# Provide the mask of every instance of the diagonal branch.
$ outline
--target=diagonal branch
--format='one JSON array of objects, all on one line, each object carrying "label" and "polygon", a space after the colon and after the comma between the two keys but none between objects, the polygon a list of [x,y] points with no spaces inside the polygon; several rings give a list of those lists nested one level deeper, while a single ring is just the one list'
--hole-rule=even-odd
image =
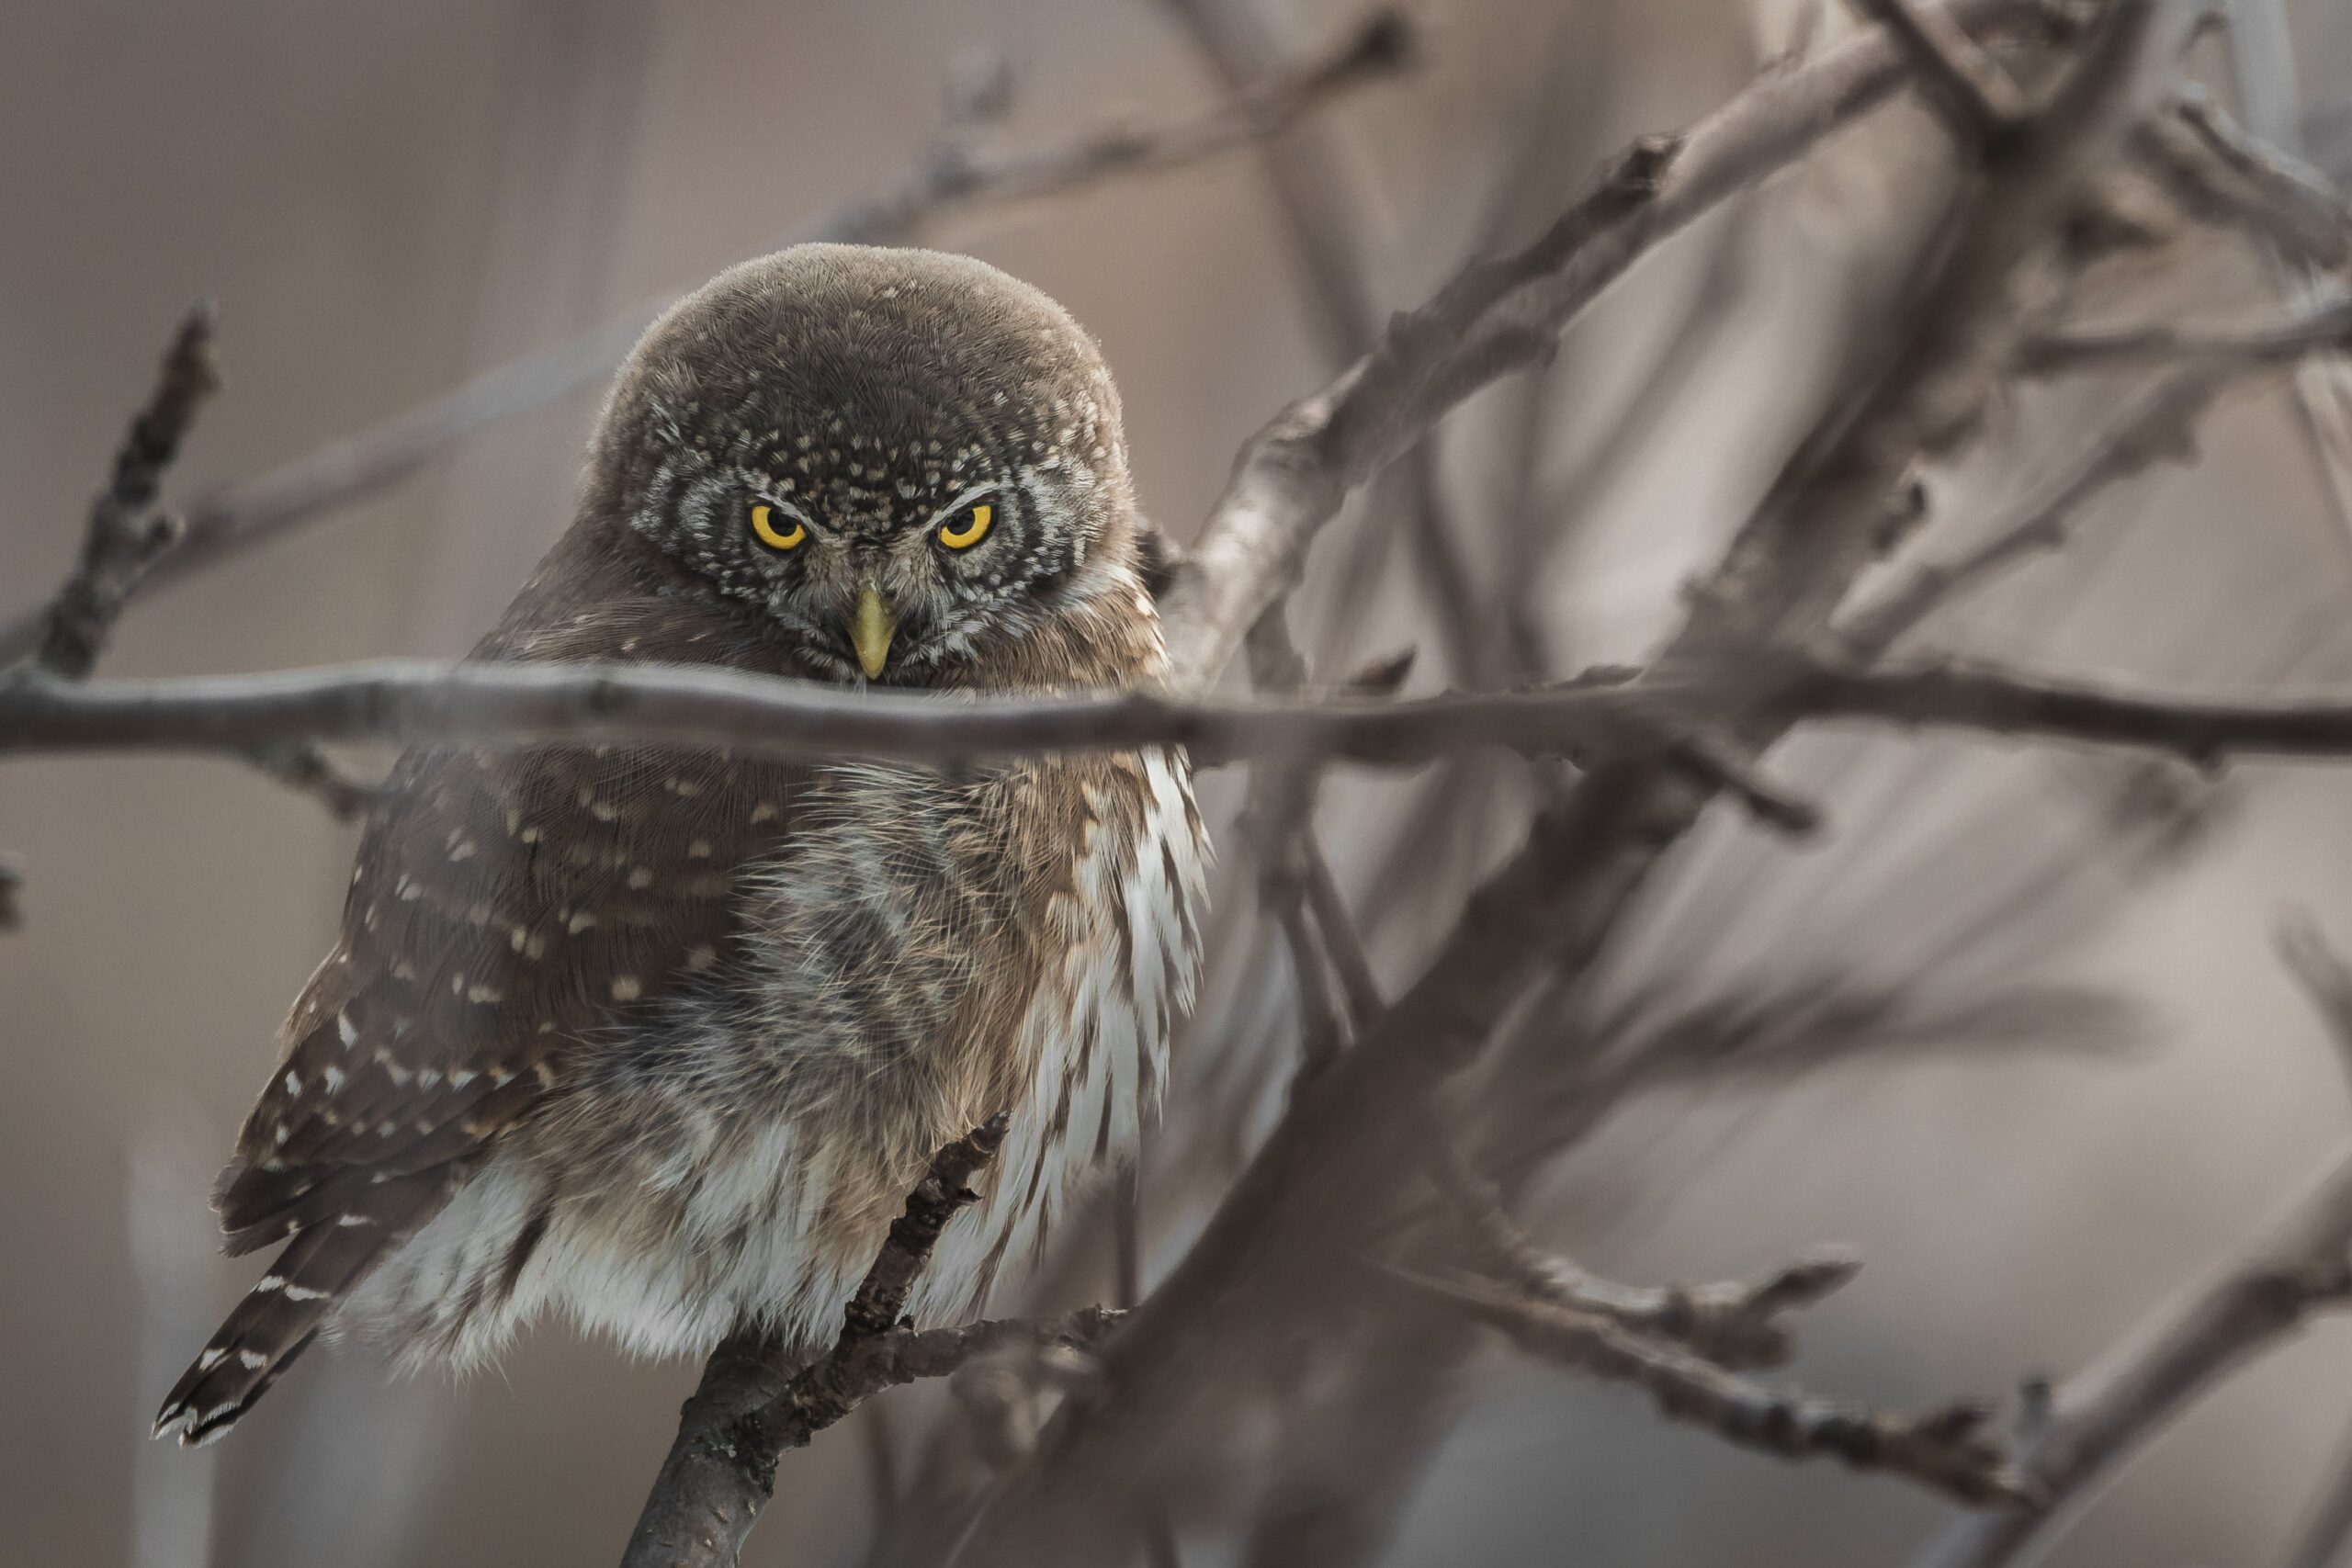
[{"label": "diagonal branch", "polygon": [[1878,597],[1842,616],[1836,629],[1837,643],[1859,661],[1879,656],[1944,604],[2030,556],[2057,549],[2065,543],[2070,520],[2095,499],[2162,460],[2192,461],[2196,424],[2233,381],[2226,367],[2199,367],[2177,373],[2143,394],[2071,460],[2066,468],[2028,500],[2018,513],[1996,524],[1983,543],[1952,559],[1923,563]]},{"label": "diagonal branch", "polygon": [[65,680],[78,680],[91,673],[119,614],[140,583],[183,535],[181,522],[154,509],[164,472],[175,459],[201,404],[220,388],[210,303],[199,302],[185,316],[163,361],[153,393],[133,419],[117,453],[108,482],[94,497],[78,562],[40,618],[37,668]]},{"label": "diagonal branch", "polygon": [[1783,1314],[1813,1304],[1849,1284],[1862,1267],[1859,1254],[1842,1247],[1819,1247],[1793,1262],[1752,1279],[1689,1286],[1633,1287],[1604,1279],[1538,1247],[1505,1209],[1498,1190],[1475,1172],[1448,1138],[1432,1134],[1422,1146],[1430,1175],[1467,1234],[1472,1252],[1494,1286],[1557,1310],[1600,1320],[1648,1339],[1672,1344],[1727,1369],[1778,1367],[1792,1359],[1795,1346],[1793,1330],[1781,1320]]},{"label": "diagonal branch", "polygon": [[1960,1522],[1917,1561],[1917,1568],[2007,1568],[2039,1560],[2117,1470],[2189,1404],[2250,1360],[2282,1343],[2318,1312],[2340,1309],[2352,1296],[2352,1153],[2337,1156],[2283,1217],[2266,1229],[2248,1254],[2219,1277],[2167,1308],[2105,1366],[2071,1382],[2055,1394],[2056,1418],[2035,1434],[2022,1462],[2029,1486],[2041,1506]]},{"label": "diagonal branch", "polygon": [[[2038,1561],[2134,1454],[2194,1401],[2254,1359],[2279,1346],[2319,1313],[2352,1306],[2352,1150],[2339,1153],[2279,1218],[2263,1230],[2241,1258],[2163,1312],[2098,1367],[2072,1380],[2055,1393],[2056,1417],[2036,1432],[2023,1464],[2040,1506],[1962,1522],[1917,1560],[1917,1568],[2010,1568]],[[2352,972],[2309,926],[2285,940],[2290,967],[2306,983],[2342,1054],[2352,1054],[2352,1014],[2346,1011]],[[2316,1530],[2333,1528],[2324,1517]]]},{"label": "diagonal branch", "polygon": [[[1385,1215],[1400,1161],[1429,1104],[1542,975],[1583,972],[1659,857],[1694,824],[1713,793],[1654,760],[1594,767],[1532,825],[1526,842],[1485,880],[1423,968],[1367,1037],[1297,1095],[1187,1254],[1104,1350],[1105,1397],[1058,1414],[1028,1475],[979,1524],[967,1560],[989,1566],[1078,1551],[1133,1496],[1200,1404],[1204,1379],[1250,1378],[1238,1323],[1270,1311],[1346,1311],[1329,1288],[1334,1249],[1350,1250],[1368,1217]],[[1979,415],[2016,334],[2009,276],[2045,244],[2087,171],[2103,165],[2133,117],[2155,7],[2146,0],[2113,0],[2022,149],[1977,180],[1916,311],[1917,325],[1791,466],[1695,602],[1668,670],[1816,629],[1879,549],[1888,501],[1919,452],[1946,449]],[[1789,73],[1723,111],[1679,144],[1636,148],[1595,194],[1526,253],[1470,272],[1390,333],[1404,355],[1484,299],[1501,302],[1452,339],[1464,354],[1410,377],[1387,372],[1377,355],[1349,383],[1382,391],[1346,423],[1313,399],[1245,456],[1214,525],[1170,596],[1184,620],[1170,638],[1181,680],[1213,677],[1238,630],[1287,585],[1335,479],[1379,457],[1424,409],[1525,351],[1538,326],[1556,324],[1655,232],[1758,168],[1753,112],[1799,141],[1815,134],[1780,121],[1795,84],[1867,64],[1899,80],[1894,44],[1875,34]],[[1740,728],[1742,747],[1768,745],[1783,727],[1758,719]]]},{"label": "diagonal branch", "polygon": [[[1380,347],[1323,389],[1294,404],[1246,446],[1190,559],[1176,572],[1165,607],[1174,682],[1181,687],[1203,687],[1218,676],[1260,613],[1296,583],[1308,543],[1345,499],[1471,392],[1509,372],[1544,360],[1561,330],[1654,247],[1732,196],[1762,181],[1893,95],[1905,80],[1905,59],[1890,37],[1874,30],[1756,85],[1679,136],[1647,138],[1632,145],[1549,230],[1521,251],[1468,267],[1423,308],[1395,318]],[[1957,0],[1946,9],[1974,31],[2042,24],[2050,14],[2043,4]]]},{"label": "diagonal branch", "polygon": [[1794,1460],[1833,1456],[1857,1470],[1900,1475],[1966,1504],[2017,1503],[2026,1495],[2004,1446],[1986,1432],[1993,1412],[1983,1404],[1962,1401],[1916,1416],[1882,1412],[1761,1383],[1676,1346],[1635,1333],[1608,1317],[1578,1312],[1485,1281],[1405,1276],[1408,1282],[1502,1332],[1530,1356],[1646,1391],[1666,1416],[1701,1426],[1738,1446]]},{"label": "diagonal branch", "polygon": [[2028,121],[2029,107],[2013,80],[1962,31],[1947,10],[1909,0],[1856,0],[1857,8],[1886,28],[1913,61],[1930,96],[1956,122],[1961,133],[1981,148],[1997,145]]}]

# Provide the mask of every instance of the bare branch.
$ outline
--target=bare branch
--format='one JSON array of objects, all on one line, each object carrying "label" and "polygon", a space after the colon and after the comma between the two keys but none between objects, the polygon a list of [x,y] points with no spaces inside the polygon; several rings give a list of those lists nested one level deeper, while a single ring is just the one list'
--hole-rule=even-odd
[{"label": "bare branch", "polygon": [[250,754],[249,760],[257,770],[289,788],[314,797],[337,822],[351,822],[362,818],[379,799],[379,788],[347,776],[314,744],[296,743],[261,748]]},{"label": "bare branch", "polygon": [[1774,826],[1809,823],[1811,810],[1756,777],[1746,750],[1701,749],[1689,738],[1749,715],[1770,714],[1781,723],[1860,719],[2169,752],[2203,766],[2233,755],[2335,757],[2352,753],[2352,701],[2329,696],[2234,703],[2124,691],[1957,660],[1864,669],[1791,654],[1715,669],[1697,662],[1629,682],[1615,670],[1531,690],[1383,702],[1343,698],[1193,702],[1146,690],[1089,697],[966,699],[926,693],[864,692],[696,666],[464,664],[393,660],[260,675],[72,683],[28,678],[0,686],[0,752],[175,750],[248,755],[289,741],[631,741],[725,746],[761,755],[811,758],[847,754],[935,761],[977,756],[1182,745],[1204,766],[1253,756],[1402,765],[1478,744],[1538,755],[1649,756],[1747,803]]},{"label": "bare branch", "polygon": [[2239,127],[2203,89],[2190,83],[2177,85],[2165,111],[2150,118],[2136,132],[2134,149],[2146,167],[2192,212],[2240,225],[2264,236],[2292,262],[2332,271],[2352,261],[2352,202],[2323,175]]},{"label": "bare branch", "polygon": [[786,1376],[778,1363],[792,1348],[754,1336],[732,1339],[713,1356],[623,1557],[623,1568],[680,1568],[732,1563],[772,1489],[780,1453],[804,1445],[876,1393],[915,1379],[945,1375],[985,1348],[1024,1338],[1046,1343],[1088,1344],[1108,1331],[1117,1315],[1096,1308],[1051,1324],[983,1324],[917,1333],[899,1328],[907,1301],[947,1222],[976,1196],[966,1184],[992,1163],[1008,1129],[1001,1114],[936,1153],[845,1311],[841,1334],[830,1352]]},{"label": "bare branch", "polygon": [[2253,1358],[2282,1343],[2317,1312],[2337,1308],[2352,1297],[2352,1153],[2337,1156],[2284,1217],[2267,1229],[2243,1260],[2162,1313],[2105,1367],[2071,1382],[2055,1394],[2055,1418],[2033,1435],[2021,1465],[2039,1506],[1959,1524],[1917,1561],[1918,1568],[2003,1568],[2037,1561],[2125,1461],[2190,1403]]},{"label": "bare branch", "polygon": [[[1533,822],[1524,845],[1484,881],[1425,967],[1367,1036],[1300,1094],[1230,1190],[1193,1247],[1105,1350],[1106,1395],[1079,1410],[1065,1404],[1019,1489],[996,1500],[967,1551],[974,1565],[1079,1552],[1105,1510],[1141,1489],[1210,1375],[1257,1376],[1223,1325],[1289,1301],[1345,1312],[1321,1282],[1389,1190],[1423,1108],[1543,974],[1581,973],[1657,859],[1695,822],[1713,793],[1656,760],[1596,766]],[[1782,116],[1826,81],[1899,80],[1894,45],[1876,33],[1751,90],[1679,144],[1638,149],[1576,210],[1526,253],[1471,272],[1391,331],[1390,343],[1419,372],[1401,377],[1377,355],[1330,392],[1298,407],[1246,455],[1211,529],[1170,594],[1179,680],[1210,679],[1246,625],[1290,583],[1302,548],[1349,476],[1445,399],[1529,349],[1527,328],[1565,319],[1651,239],[1806,143],[1851,99],[1812,100],[1802,122]],[[2133,117],[2154,7],[2144,0],[2116,0],[2021,148],[1977,180],[1906,334],[1790,467],[1694,604],[1667,669],[1752,656],[1758,645],[1815,632],[1877,551],[1888,500],[1920,451],[1940,449],[1971,426],[2017,336],[2007,283],[2017,264],[2046,243],[2086,171],[2103,163]],[[1351,386],[1377,391],[1347,423],[1330,417]],[[1738,739],[1753,752],[1781,728],[1759,720],[1743,725]]]},{"label": "bare branch", "polygon": [[2323,1016],[2338,1052],[2339,1065],[2352,1077],[2352,965],[2325,940],[2316,921],[2307,910],[2294,910],[2281,918],[2273,942],[2280,957]]},{"label": "bare branch", "polygon": [[[2279,1219],[2262,1231],[2242,1258],[2163,1312],[2100,1367],[2072,1381],[2055,1393],[2055,1417],[2035,1431],[2023,1464],[2039,1506],[1956,1526],[1917,1560],[1917,1568],[2010,1568],[2038,1561],[2133,1454],[2191,1403],[2253,1359],[2280,1345],[2316,1314],[2352,1304],[2352,1150],[2338,1154]],[[2351,968],[2308,927],[2281,942],[2335,1037],[2339,1054],[2352,1055]],[[2342,1501],[2331,1500],[2313,1533],[2326,1533]]]},{"label": "bare branch", "polygon": [[1945,9],[1908,0],[1856,0],[1857,8],[1886,28],[1905,50],[1922,78],[1929,96],[1952,118],[1962,135],[1981,147],[1999,143],[2026,121],[2030,107],[2009,76],[1966,35]]},{"label": "bare branch", "polygon": [[1148,690],[1090,697],[963,699],[932,693],[863,691],[698,666],[379,661],[306,671],[77,683],[29,679],[0,688],[0,752],[175,749],[245,755],[288,742],[628,740],[726,746],[763,755],[811,758],[842,754],[937,760],[990,754],[1183,744],[1205,765],[1252,756],[1403,763],[1470,744],[1491,743],[1523,750],[1591,748],[1663,750],[1677,767],[1772,807],[1776,818],[1800,813],[1743,758],[1720,757],[1685,740],[1687,723],[1651,691],[1629,686],[1615,672],[1533,691],[1385,702],[1337,698],[1252,702],[1187,701]]},{"label": "bare branch", "polygon": [[1784,1314],[1814,1304],[1851,1282],[1862,1267],[1860,1255],[1848,1248],[1820,1247],[1788,1265],[1752,1279],[1695,1286],[1634,1287],[1608,1280],[1538,1247],[1508,1213],[1498,1190],[1471,1169],[1449,1139],[1432,1134],[1422,1146],[1432,1180],[1466,1229],[1483,1270],[1530,1300],[1580,1315],[1600,1319],[1649,1339],[1671,1343],[1727,1369],[1777,1367],[1794,1355],[1794,1332],[1780,1320]]},{"label": "bare branch", "polygon": [[1478,1320],[1504,1332],[1522,1350],[1537,1358],[1643,1389],[1668,1417],[1702,1426],[1735,1444],[1793,1460],[1835,1456],[1854,1469],[1903,1476],[1962,1502],[1976,1505],[2019,1502],[2025,1494],[2004,1445],[1986,1432],[1994,1412],[1981,1403],[1958,1403],[1917,1416],[1881,1412],[1758,1382],[1675,1346],[1634,1333],[1608,1318],[1577,1312],[1479,1280],[1405,1277],[1416,1287],[1452,1302]]},{"label": "bare branch", "polygon": [[2236,368],[2250,368],[2294,362],[2312,354],[2339,351],[2352,345],[2352,299],[2342,300],[2290,321],[2248,331],[2200,331],[2160,325],[2113,332],[2047,335],[2025,344],[2017,361],[2020,375],[2040,376],[2149,364],[2207,364]]},{"label": "bare branch", "polygon": [[2282,701],[2229,704],[2155,697],[2008,673],[1988,665],[1954,662],[1867,671],[1815,666],[1812,674],[1794,677],[1789,700],[1794,710],[1817,718],[1862,717],[2082,743],[2144,748],[2171,752],[2198,766],[2210,767],[2230,755],[2335,756],[2352,750],[2352,703]]},{"label": "bare branch", "polygon": [[77,680],[92,671],[117,618],[142,579],[180,539],[185,529],[177,519],[153,511],[163,473],[175,457],[198,408],[220,386],[210,303],[199,302],[185,316],[164,359],[151,397],[135,416],[116,456],[110,479],[93,501],[78,562],[40,619],[37,667],[55,676]]},{"label": "bare branch", "polygon": [[[1725,199],[1792,163],[1841,126],[1886,100],[1905,79],[1904,58],[1891,38],[1873,31],[1786,73],[1768,76],[1679,137],[1644,139],[1623,153],[1592,188],[1528,248],[1468,268],[1425,307],[1395,319],[1381,347],[1325,389],[1295,403],[1246,446],[1189,562],[1176,572],[1166,606],[1174,680],[1180,688],[1205,686],[1225,668],[1249,624],[1295,583],[1308,541],[1350,492],[1408,446],[1456,403],[1495,378],[1545,358],[1559,331],[1653,247]],[[1976,31],[2046,21],[2042,5],[1958,0],[1947,9]]]},{"label": "bare branch", "polygon": [[[1046,148],[1009,152],[978,152],[944,134],[895,189],[846,205],[795,230],[782,243],[830,239],[877,244],[911,244],[966,211],[1079,194],[1119,178],[1183,166],[1272,135],[1348,90],[1397,73],[1410,58],[1410,28],[1400,14],[1384,6],[1370,13],[1331,50],[1209,108],[1156,125],[1113,125]],[[200,502],[188,512],[185,538],[148,581],[169,581],[262,545],[409,478],[444,448],[500,420],[542,407],[606,378],[677,296],[662,296],[565,343],[519,357],[427,402]],[[0,663],[31,651],[41,633],[41,612],[31,611],[0,623]]]},{"label": "bare branch", "polygon": [[2018,515],[1995,525],[1984,543],[1954,559],[1924,563],[1871,604],[1843,617],[1836,640],[1860,660],[1879,656],[1938,608],[2029,557],[2063,547],[2070,520],[2103,493],[2161,460],[2192,461],[2196,424],[2232,382],[2225,367],[2201,367],[2177,373],[2147,392],[2079,453],[2070,466],[2030,499]]}]

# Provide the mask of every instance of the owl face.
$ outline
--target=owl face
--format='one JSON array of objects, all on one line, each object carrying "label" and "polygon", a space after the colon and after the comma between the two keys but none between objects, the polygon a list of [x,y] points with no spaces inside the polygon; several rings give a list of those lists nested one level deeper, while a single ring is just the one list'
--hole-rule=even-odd
[{"label": "owl face", "polygon": [[[811,669],[842,681],[913,685],[952,683],[960,666],[1035,634],[1078,602],[1109,588],[1132,552],[1129,491],[1115,392],[1091,340],[1046,297],[976,261],[919,253],[810,245],[725,274],[654,330],[615,403],[632,399],[644,459],[628,483],[628,525],[689,570],[702,589],[758,606]],[[688,312],[695,331],[671,330]]]}]

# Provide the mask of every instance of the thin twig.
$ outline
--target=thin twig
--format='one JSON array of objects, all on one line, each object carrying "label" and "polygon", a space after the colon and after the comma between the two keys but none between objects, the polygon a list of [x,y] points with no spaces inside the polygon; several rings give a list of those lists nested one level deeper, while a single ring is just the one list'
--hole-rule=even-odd
[{"label": "thin twig", "polygon": [[1507,1212],[1498,1190],[1473,1170],[1449,1138],[1433,1134],[1421,1145],[1429,1173],[1450,1209],[1448,1234],[1467,1234],[1481,1269],[1496,1281],[1557,1308],[1605,1320],[1648,1338],[1672,1343],[1730,1370],[1779,1367],[1793,1358],[1794,1333],[1781,1319],[1784,1314],[1811,1305],[1840,1290],[1859,1274],[1862,1259],[1850,1248],[1822,1247],[1754,1279],[1687,1286],[1634,1287],[1606,1280],[1537,1245]]},{"label": "thin twig", "polygon": [[[794,230],[781,243],[829,240],[876,244],[913,243],[965,211],[1078,194],[1122,178],[1188,165],[1273,134],[1355,87],[1396,74],[1409,61],[1411,29],[1399,14],[1385,6],[1368,14],[1328,51],[1213,107],[1157,124],[1114,124],[1041,149],[997,153],[973,150],[953,136],[937,139],[896,188],[850,203]],[[167,582],[245,552],[408,479],[445,448],[503,419],[542,407],[606,378],[677,296],[665,294],[568,342],[520,356],[428,401],[192,506],[182,543],[146,582]],[[0,663],[30,652],[41,633],[41,611],[29,611],[0,623]]]},{"label": "thin twig", "polygon": [[2151,364],[2203,363],[2246,368],[2294,362],[2308,355],[2342,350],[2352,345],[2352,300],[2340,300],[2283,323],[2244,331],[2187,329],[2159,325],[2109,332],[2047,335],[2027,342],[2017,359],[2020,375],[2041,376]]},{"label": "thin twig", "polygon": [[[1424,307],[1394,320],[1380,348],[1321,390],[1295,403],[1247,445],[1189,562],[1176,572],[1165,604],[1174,682],[1182,688],[1205,687],[1231,659],[1248,625],[1296,582],[1307,543],[1346,497],[1469,394],[1507,372],[1543,361],[1563,328],[1659,243],[1729,197],[1788,165],[1841,126],[1886,100],[1905,79],[1905,60],[1892,39],[1876,30],[1758,83],[1679,136],[1645,138],[1628,148],[1551,229],[1520,252],[1467,268]],[[1957,0],[1946,9],[1973,31],[2047,21],[2044,5]]]},{"label": "thin twig", "polygon": [[153,392],[131,422],[114,460],[111,476],[94,499],[78,562],[40,619],[41,627],[35,662],[46,673],[70,680],[84,677],[94,668],[115,621],[141,581],[184,535],[180,520],[153,511],[164,472],[175,459],[201,404],[220,386],[210,302],[201,300],[186,314],[164,357]]},{"label": "thin twig", "polygon": [[1677,1346],[1637,1334],[1607,1317],[1577,1312],[1482,1280],[1403,1276],[1408,1282],[1505,1333],[1521,1349],[1540,1359],[1645,1390],[1667,1417],[1702,1426],[1736,1445],[1793,1460],[1833,1456],[1857,1470],[1898,1475],[1972,1506],[2018,1502],[2026,1495],[2004,1444],[1987,1431],[1994,1412],[1980,1402],[1959,1402],[1915,1416],[1883,1412],[1755,1382]]},{"label": "thin twig", "polygon": [[[968,1546],[969,1562],[989,1566],[1084,1552],[1095,1517],[1143,1486],[1199,1403],[1204,1378],[1271,1375],[1248,1355],[1243,1326],[1273,1311],[1346,1312],[1329,1287],[1332,1255],[1382,1218],[1425,1108],[1544,974],[1582,973],[1657,859],[1695,823],[1713,793],[1655,757],[1591,770],[1532,824],[1525,844],[1490,875],[1375,1029],[1299,1095],[1234,1184],[1193,1246],[1104,1352],[1105,1395],[1057,1414],[1020,1487],[997,1500]],[[1845,400],[1789,469],[1694,603],[1669,655],[1681,662],[1813,634],[1875,555],[1888,501],[1919,452],[1949,449],[1984,404],[2018,333],[2007,286],[2014,268],[2047,243],[2087,171],[2103,165],[2133,117],[2155,7],[2146,0],[2115,0],[2020,149],[1978,179],[1907,333],[1893,345],[1862,399]],[[1755,91],[1680,143],[1635,150],[1589,201],[1519,257],[1469,273],[1390,333],[1423,371],[1393,378],[1380,355],[1252,445],[1209,532],[1170,592],[1171,651],[1185,684],[1213,676],[1243,627],[1292,581],[1300,550],[1359,463],[1373,463],[1433,407],[1529,348],[1523,331],[1557,326],[1654,236],[1780,160],[1763,147],[1810,141],[1839,105],[1812,101],[1807,130],[1780,119],[1811,85],[1862,68],[1895,82],[1901,60],[1884,35],[1868,35]],[[1329,416],[1350,386],[1380,389],[1343,436]],[[1497,289],[1507,302],[1462,331],[1465,312]],[[1758,721],[1742,730],[1746,745],[1768,743],[1781,727]]]},{"label": "thin twig", "polygon": [[2352,965],[2326,940],[2308,910],[2295,910],[2282,918],[2274,935],[2274,945],[2281,959],[2324,1018],[2337,1050],[2338,1065],[2352,1080]]},{"label": "thin twig", "polygon": [[2125,412],[2084,447],[2066,468],[2033,493],[2017,514],[1993,525],[1983,543],[1955,558],[1921,564],[1872,602],[1840,619],[1836,640],[1860,660],[1877,657],[1944,604],[2030,557],[2063,547],[2070,521],[2097,497],[2160,461],[2191,461],[2195,456],[2194,434],[2199,421],[2233,380],[2221,367],[2200,367],[2178,372],[2139,398]]},{"label": "thin twig", "polygon": [[1917,1568],[2012,1568],[2039,1560],[2121,1464],[2184,1408],[2251,1359],[2280,1344],[2318,1311],[2340,1307],[2352,1296],[2352,1152],[2335,1157],[2283,1218],[2267,1227],[2245,1258],[2165,1311],[2109,1362],[2056,1392],[2053,1420],[2034,1433],[2021,1464],[2040,1506],[1961,1522],[1917,1561]]}]

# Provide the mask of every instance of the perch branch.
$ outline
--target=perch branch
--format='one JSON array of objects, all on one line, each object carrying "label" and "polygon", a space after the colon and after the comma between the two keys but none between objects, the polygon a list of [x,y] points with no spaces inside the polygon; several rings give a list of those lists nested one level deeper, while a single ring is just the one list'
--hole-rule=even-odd
[{"label": "perch branch", "polygon": [[1008,1122],[1001,1114],[936,1153],[843,1314],[842,1326],[831,1350],[778,1382],[780,1359],[791,1348],[762,1336],[739,1336],[713,1355],[623,1557],[623,1568],[691,1568],[702,1564],[731,1564],[773,1488],[779,1456],[802,1446],[875,1393],[903,1382],[952,1371],[983,1349],[1018,1341],[1084,1344],[1106,1332],[1117,1315],[1095,1308],[1047,1325],[987,1324],[923,1332],[899,1328],[907,1303],[946,1224],[976,1196],[967,1184],[991,1164],[1004,1138]]}]

